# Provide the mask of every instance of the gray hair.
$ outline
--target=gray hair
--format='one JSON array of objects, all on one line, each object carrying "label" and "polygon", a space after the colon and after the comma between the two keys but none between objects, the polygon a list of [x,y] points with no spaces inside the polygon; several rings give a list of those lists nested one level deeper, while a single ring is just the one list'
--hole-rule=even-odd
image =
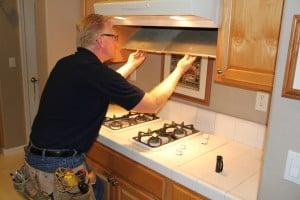
[{"label": "gray hair", "polygon": [[110,19],[111,18],[96,14],[90,14],[81,20],[77,25],[77,34],[78,32],[77,38],[78,46],[82,47],[86,47],[93,44],[95,41],[96,36],[99,31],[103,30],[106,23],[110,21]]}]

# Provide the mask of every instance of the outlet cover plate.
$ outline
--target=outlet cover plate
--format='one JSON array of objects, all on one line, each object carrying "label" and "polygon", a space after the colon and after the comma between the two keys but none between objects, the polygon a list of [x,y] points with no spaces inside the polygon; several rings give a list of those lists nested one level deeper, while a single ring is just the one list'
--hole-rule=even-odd
[{"label": "outlet cover plate", "polygon": [[267,93],[261,92],[257,92],[256,99],[255,109],[258,111],[267,112],[269,99],[269,94]]},{"label": "outlet cover plate", "polygon": [[284,179],[288,180],[297,184],[300,184],[300,153],[298,153],[290,150],[288,151],[288,155],[287,157],[285,171],[284,175]]}]

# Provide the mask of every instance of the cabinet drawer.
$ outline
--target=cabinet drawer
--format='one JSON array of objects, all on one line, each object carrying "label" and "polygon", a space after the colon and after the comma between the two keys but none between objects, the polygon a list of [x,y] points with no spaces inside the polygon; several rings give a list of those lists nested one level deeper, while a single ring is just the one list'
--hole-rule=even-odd
[{"label": "cabinet drawer", "polygon": [[139,187],[143,190],[148,192],[152,194],[160,199],[163,199],[164,195],[166,178],[155,172],[151,170],[146,168],[140,164],[127,158],[120,154],[115,152],[112,150],[96,142],[87,154],[88,158],[102,166],[113,173],[119,176],[125,180]]}]

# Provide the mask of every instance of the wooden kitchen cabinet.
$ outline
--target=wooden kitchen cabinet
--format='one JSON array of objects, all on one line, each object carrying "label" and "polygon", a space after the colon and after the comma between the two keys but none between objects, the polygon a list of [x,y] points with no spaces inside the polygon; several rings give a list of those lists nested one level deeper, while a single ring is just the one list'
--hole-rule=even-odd
[{"label": "wooden kitchen cabinet", "polygon": [[107,184],[108,190],[107,199],[114,200],[134,200],[139,199],[150,200],[154,200],[157,198],[154,198],[146,193],[145,193],[138,188],[134,187],[130,183],[116,175],[114,173],[103,168],[99,164],[88,158],[88,162],[93,168],[97,173],[99,175],[103,178],[106,179],[109,184],[108,186]]},{"label": "wooden kitchen cabinet", "polygon": [[109,199],[116,200],[136,200],[138,199],[149,200],[207,200],[207,198],[192,191],[186,188],[140,164],[128,158],[97,142],[96,141],[87,154],[87,161],[92,168],[99,174],[107,179],[109,183]]},{"label": "wooden kitchen cabinet", "polygon": [[[124,46],[124,45],[128,40],[138,29],[139,28],[127,26],[115,26],[114,28],[116,32],[117,35],[119,36],[117,48],[115,57],[110,61],[113,63],[127,62],[128,56],[132,52],[121,48]],[[101,2],[106,2],[121,1],[119,0],[82,0],[81,10],[82,16],[83,17],[88,15],[92,13],[94,13],[94,3]]]},{"label": "wooden kitchen cabinet", "polygon": [[132,185],[130,183],[123,179],[118,177],[116,177],[117,183],[114,187],[112,187],[113,198],[111,199],[120,200],[135,200],[139,199],[148,200],[152,200],[159,199],[151,195],[148,195],[147,193]]},{"label": "wooden kitchen cabinet", "polygon": [[104,146],[98,143],[95,143],[88,153],[87,158],[88,163],[94,168],[96,172],[107,178],[110,185],[109,187],[110,193],[110,199],[117,200],[142,199],[149,200],[153,200],[164,199],[165,193],[165,180],[166,178],[155,172],[127,158]]},{"label": "wooden kitchen cabinet", "polygon": [[217,53],[216,58],[215,81],[219,83],[226,84],[238,87],[254,90],[260,90],[268,92],[272,91],[278,44],[282,12],[284,0],[223,0],[222,13],[222,23],[218,32]]},{"label": "wooden kitchen cabinet", "polygon": [[169,182],[167,185],[167,193],[168,197],[166,198],[169,200],[207,200],[209,199],[192,191],[178,184],[173,182],[174,181],[169,181]]}]

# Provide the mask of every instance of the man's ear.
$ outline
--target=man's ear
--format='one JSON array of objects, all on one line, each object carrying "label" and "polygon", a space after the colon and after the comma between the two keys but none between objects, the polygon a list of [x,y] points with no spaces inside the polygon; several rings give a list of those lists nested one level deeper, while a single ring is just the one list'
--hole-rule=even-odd
[{"label": "man's ear", "polygon": [[101,49],[104,45],[104,43],[102,37],[97,37],[99,38],[95,41],[98,43],[99,47],[101,47]]}]

